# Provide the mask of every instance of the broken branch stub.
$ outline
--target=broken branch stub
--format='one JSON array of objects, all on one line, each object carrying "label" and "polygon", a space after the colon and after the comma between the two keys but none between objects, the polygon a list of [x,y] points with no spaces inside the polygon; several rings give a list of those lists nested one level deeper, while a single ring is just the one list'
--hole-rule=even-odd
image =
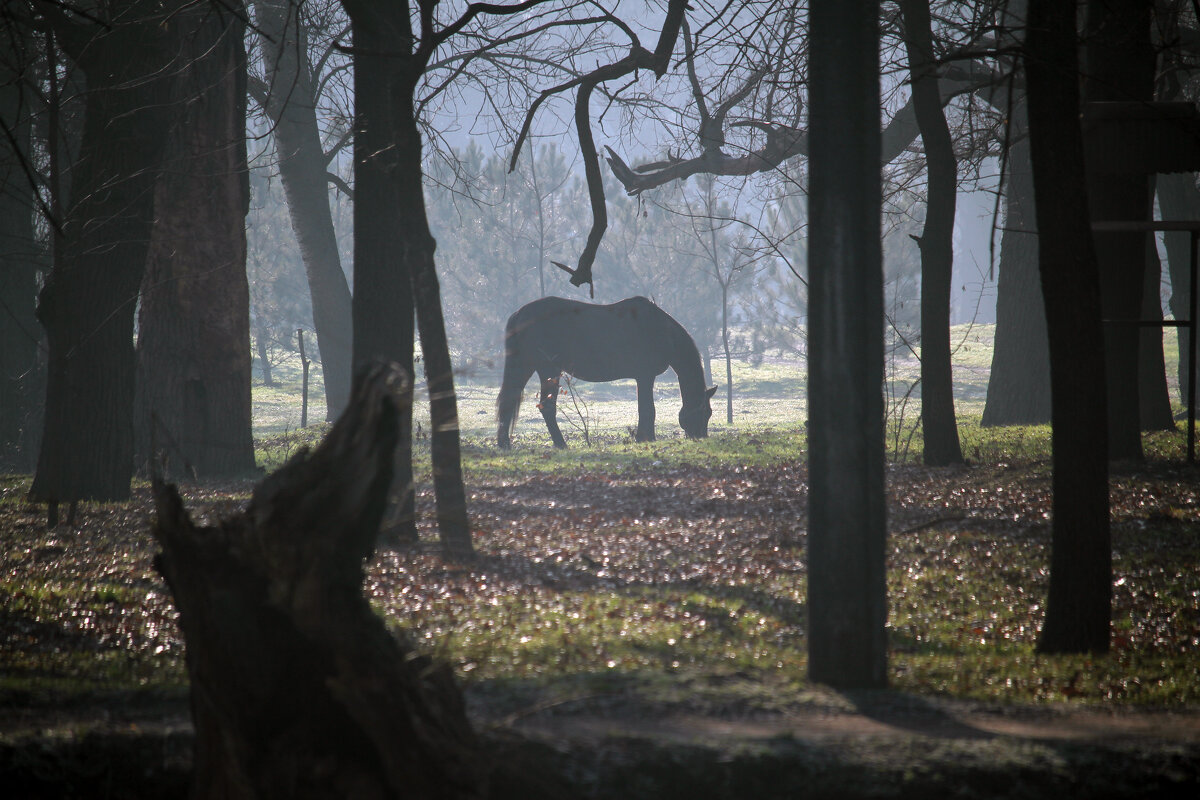
[{"label": "broken branch stub", "polygon": [[394,366],[375,365],[357,376],[348,408],[315,451],[302,451],[257,487],[247,510],[212,527],[196,527],[174,486],[155,482],[157,517],[154,533],[163,549],[155,561],[174,595],[186,643],[196,737],[194,797],[480,797],[484,780],[478,744],[450,669],[417,652],[407,637],[391,632],[372,610],[363,592],[364,560],[372,555],[390,484],[402,383],[410,378]]}]

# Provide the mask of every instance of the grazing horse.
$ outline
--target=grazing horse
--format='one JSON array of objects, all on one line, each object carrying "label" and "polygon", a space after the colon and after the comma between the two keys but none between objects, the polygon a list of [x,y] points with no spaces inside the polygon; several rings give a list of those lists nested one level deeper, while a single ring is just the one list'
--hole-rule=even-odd
[{"label": "grazing horse", "polygon": [[717,387],[706,388],[700,355],[692,338],[678,321],[644,297],[632,297],[607,306],[548,296],[523,306],[510,317],[506,326],[504,375],[497,403],[499,448],[509,449],[524,386],[535,371],[540,378],[539,407],[555,446],[563,449],[566,445],[556,420],[556,401],[562,372],[588,382],[603,382],[632,377],[637,381],[638,414],[637,441],[654,441],[653,385],[656,377],[672,367],[678,375],[682,404],[678,422],[690,438],[705,438],[711,413],[710,400]]}]

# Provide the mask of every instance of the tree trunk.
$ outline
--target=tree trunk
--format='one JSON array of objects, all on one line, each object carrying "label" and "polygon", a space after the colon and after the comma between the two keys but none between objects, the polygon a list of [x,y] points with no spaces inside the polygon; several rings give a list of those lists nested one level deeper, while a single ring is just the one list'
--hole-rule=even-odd
[{"label": "tree trunk", "polygon": [[1087,205],[1081,201],[1086,183],[1079,115],[1078,73],[1074,5],[1051,0],[1030,1],[1027,64],[1030,132],[1039,230],[1053,233],[1039,238],[1040,266],[1051,355],[1053,476],[1053,524],[1050,583],[1046,619],[1038,644],[1040,652],[1103,652],[1108,650],[1111,609],[1111,551],[1108,498],[1105,357],[1097,343],[1102,340],[1100,278]]},{"label": "tree trunk", "polygon": [[[445,555],[458,560],[473,555],[462,475],[457,405],[434,256],[435,243],[427,221],[421,163],[421,140],[414,107],[416,87],[431,51],[416,48],[407,3],[384,6],[363,2],[345,2],[354,30],[356,55],[368,59],[385,53],[369,76],[356,64],[356,97],[361,87],[370,109],[360,120],[358,135],[374,137],[372,150],[363,149],[361,163],[356,141],[356,170],[364,163],[380,182],[371,186],[387,204],[362,208],[364,213],[376,214],[389,229],[368,245],[377,259],[365,264],[356,257],[355,304],[355,363],[398,341],[406,341],[411,364],[412,311],[415,307],[431,409],[432,468],[440,538]],[[407,327],[405,340],[386,336],[399,321]],[[358,245],[361,197],[356,196],[356,254]],[[408,306],[388,305],[389,300],[402,301],[408,280]],[[374,249],[381,244],[388,245],[388,251]]]},{"label": "tree trunk", "polygon": [[409,638],[392,634],[363,594],[364,560],[372,554],[385,505],[398,429],[398,407],[411,392],[398,390],[408,377],[391,368],[376,368],[357,382],[350,406],[314,453],[302,453],[257,487],[247,511],[215,528],[197,528],[189,518],[174,487],[156,482],[157,523],[154,532],[163,550],[156,563],[172,591],[186,643],[196,737],[193,798],[373,797],[471,798],[484,796],[480,749],[449,667],[418,654]]},{"label": "tree trunk", "polygon": [[[36,193],[25,171],[31,165],[32,124],[31,115],[17,71],[19,65],[6,58],[0,65],[0,119],[4,120],[12,136],[0,136],[0,184],[5,188],[0,194],[0,343],[0,447],[0,467],[28,471],[34,466],[34,454],[31,450],[36,411],[40,403],[34,392],[39,383],[38,349],[41,331],[35,315],[38,271],[44,266],[45,253],[35,238],[34,223]],[[22,54],[12,54],[30,66],[34,58],[32,36],[20,41],[28,47]]]},{"label": "tree trunk", "polygon": [[407,221],[398,260],[407,262],[412,281],[430,408],[432,470],[440,540],[446,556],[455,559],[470,558],[473,552],[461,463],[460,429],[452,365],[445,328],[439,284],[434,261],[435,242],[427,223],[420,158],[421,141],[413,104],[415,86],[402,81],[403,92],[393,92],[393,133],[401,168],[394,174],[401,218]]},{"label": "tree trunk", "polygon": [[78,158],[72,169],[72,199],[64,224],[62,249],[41,293],[37,314],[47,333],[48,366],[44,429],[31,497],[52,503],[82,500],[122,500],[128,498],[133,469],[134,313],[153,224],[154,187],[168,130],[170,63],[176,52],[173,23],[164,21],[160,4],[143,0],[129,5],[121,19],[107,26],[90,26],[83,42],[73,30],[61,39],[88,80],[83,137]]},{"label": "tree trunk", "polygon": [[884,687],[887,681],[883,395],[883,287],[880,218],[881,211],[878,46],[878,1],[821,0],[810,7],[810,114],[809,369],[810,427],[809,570],[809,678],[839,687]]},{"label": "tree trunk", "polygon": [[[1138,364],[1140,328],[1133,322],[1141,318],[1146,265],[1146,233],[1095,233],[1099,264],[1104,317],[1107,321],[1104,338],[1107,363],[1110,459],[1139,461],[1143,458],[1140,431]],[[1151,42],[1151,4],[1137,0],[1089,0],[1087,24],[1087,67],[1084,88],[1086,101],[1152,101],[1154,88],[1155,56]],[[1092,164],[1088,172],[1088,202],[1093,221],[1148,221],[1151,216],[1151,183],[1147,175],[1101,171],[1107,164]]]},{"label": "tree trunk", "polygon": [[[354,156],[355,196],[354,213],[354,258],[356,290],[353,297],[353,362],[356,372],[378,358],[397,363],[411,375],[414,367],[414,306],[407,262],[396,257],[400,250],[400,219],[390,173],[398,168],[390,130],[390,87],[397,64],[385,54],[396,37],[383,18],[383,8],[373,5],[351,14],[354,51],[355,125]],[[396,453],[392,502],[384,522],[386,537],[392,541],[413,542],[418,540],[412,460],[412,397],[401,405],[400,437]]]},{"label": "tree trunk", "polygon": [[1032,170],[1030,164],[1026,101],[1022,96],[1016,99],[1010,123],[1010,146],[1008,151],[1004,219],[999,270],[994,348],[985,407],[982,418],[983,426],[1043,424],[1050,420],[1051,410],[1048,343],[1041,285],[1038,269],[1038,242]]},{"label": "tree trunk", "polygon": [[909,58],[914,108],[925,151],[928,179],[927,206],[924,230],[918,242],[922,258],[921,309],[921,384],[924,463],[930,466],[943,466],[963,462],[954,408],[950,337],[950,300],[953,260],[953,237],[956,200],[957,166],[949,131],[942,107],[933,48],[928,0],[902,0],[906,46]]},{"label": "tree trunk", "polygon": [[255,468],[251,422],[251,367],[245,225],[249,194],[245,146],[245,76],[244,27],[235,15],[216,15],[201,6],[175,16],[182,31],[181,55],[188,65],[178,78],[175,116],[167,146],[166,166],[156,188],[154,225],[139,311],[137,417],[138,451],[142,458],[163,459],[168,474],[207,478],[245,474]]},{"label": "tree trunk", "polygon": [[315,107],[315,90],[308,61],[307,31],[299,18],[299,6],[290,0],[255,0],[256,18],[268,72],[269,92],[265,109],[275,125],[274,134],[280,172],[293,229],[298,240],[309,283],[314,325],[323,369],[328,420],[334,420],[345,406],[349,392],[352,363],[352,298],[341,264],[329,203],[326,159],[320,138]]}]

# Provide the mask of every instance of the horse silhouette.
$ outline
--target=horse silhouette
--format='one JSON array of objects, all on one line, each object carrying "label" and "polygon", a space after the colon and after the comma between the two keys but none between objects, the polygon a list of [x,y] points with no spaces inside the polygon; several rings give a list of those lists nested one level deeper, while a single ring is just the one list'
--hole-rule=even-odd
[{"label": "horse silhouette", "polygon": [[547,297],[529,303],[512,314],[506,325],[504,377],[498,398],[498,446],[503,449],[511,448],[511,438],[525,385],[535,371],[540,379],[539,407],[555,447],[567,447],[555,417],[560,375],[564,372],[587,382],[604,382],[633,377],[637,383],[638,412],[637,441],[655,440],[653,389],[655,378],[671,367],[677,373],[682,401],[678,422],[689,438],[705,438],[711,413],[710,400],[717,387],[706,388],[700,355],[692,338],[680,323],[645,297],[633,297],[608,305],[593,304],[556,297]]}]

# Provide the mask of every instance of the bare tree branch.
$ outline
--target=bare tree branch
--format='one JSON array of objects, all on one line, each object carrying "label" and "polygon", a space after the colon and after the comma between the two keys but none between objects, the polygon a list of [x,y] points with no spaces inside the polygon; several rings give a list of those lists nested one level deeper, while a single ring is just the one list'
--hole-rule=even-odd
[{"label": "bare tree branch", "polygon": [[333,184],[340,192],[350,200],[353,201],[354,197],[354,190],[348,185],[344,179],[332,172],[326,172],[326,177],[329,183]]},{"label": "bare tree branch", "polygon": [[[515,145],[509,171],[514,168],[522,145],[528,135],[534,114],[543,102],[551,96],[578,86],[575,101],[575,122],[593,214],[593,223],[584,249],[570,278],[571,284],[577,286],[587,283],[594,298],[594,287],[591,268],[607,225],[607,212],[598,155],[591,129],[589,103],[592,93],[601,83],[628,75],[640,69],[651,69],[659,79],[666,73],[688,6],[686,0],[670,0],[656,49],[652,53],[639,45],[635,37],[628,55],[616,62],[601,66],[583,76],[543,92],[531,107]],[[632,31],[624,25],[628,34],[632,36]]]},{"label": "bare tree branch", "polygon": [[[791,158],[807,155],[808,137],[806,130],[786,125],[758,120],[742,120],[729,123],[725,127],[750,127],[765,133],[765,142],[760,148],[735,156],[724,153],[714,142],[724,143],[724,134],[705,130],[705,113],[701,113],[701,141],[704,148],[699,155],[687,159],[669,156],[666,161],[651,162],[631,168],[616,152],[606,146],[607,160],[614,175],[632,197],[667,183],[703,173],[725,176],[743,176],[774,169]],[[982,93],[989,104],[1001,108],[1005,105],[1003,92],[994,88],[1001,85],[995,70],[984,63],[974,62],[948,63],[940,70],[943,104],[963,93]],[[903,153],[919,134],[911,98],[892,118],[883,131],[882,163],[887,164]],[[712,125],[719,125],[732,107],[752,90],[754,84],[748,82],[722,103],[710,121]],[[750,76],[754,82],[760,81],[768,74],[760,68]],[[698,85],[693,81],[693,91],[699,91]]]},{"label": "bare tree branch", "polygon": [[491,3],[471,3],[458,19],[436,32],[432,32],[432,14],[438,0],[420,0],[422,27],[425,34],[422,38],[421,49],[426,52],[422,63],[427,62],[437,48],[466,27],[472,21],[480,15],[501,16],[518,14],[547,2],[547,0],[529,0],[511,5]]}]

